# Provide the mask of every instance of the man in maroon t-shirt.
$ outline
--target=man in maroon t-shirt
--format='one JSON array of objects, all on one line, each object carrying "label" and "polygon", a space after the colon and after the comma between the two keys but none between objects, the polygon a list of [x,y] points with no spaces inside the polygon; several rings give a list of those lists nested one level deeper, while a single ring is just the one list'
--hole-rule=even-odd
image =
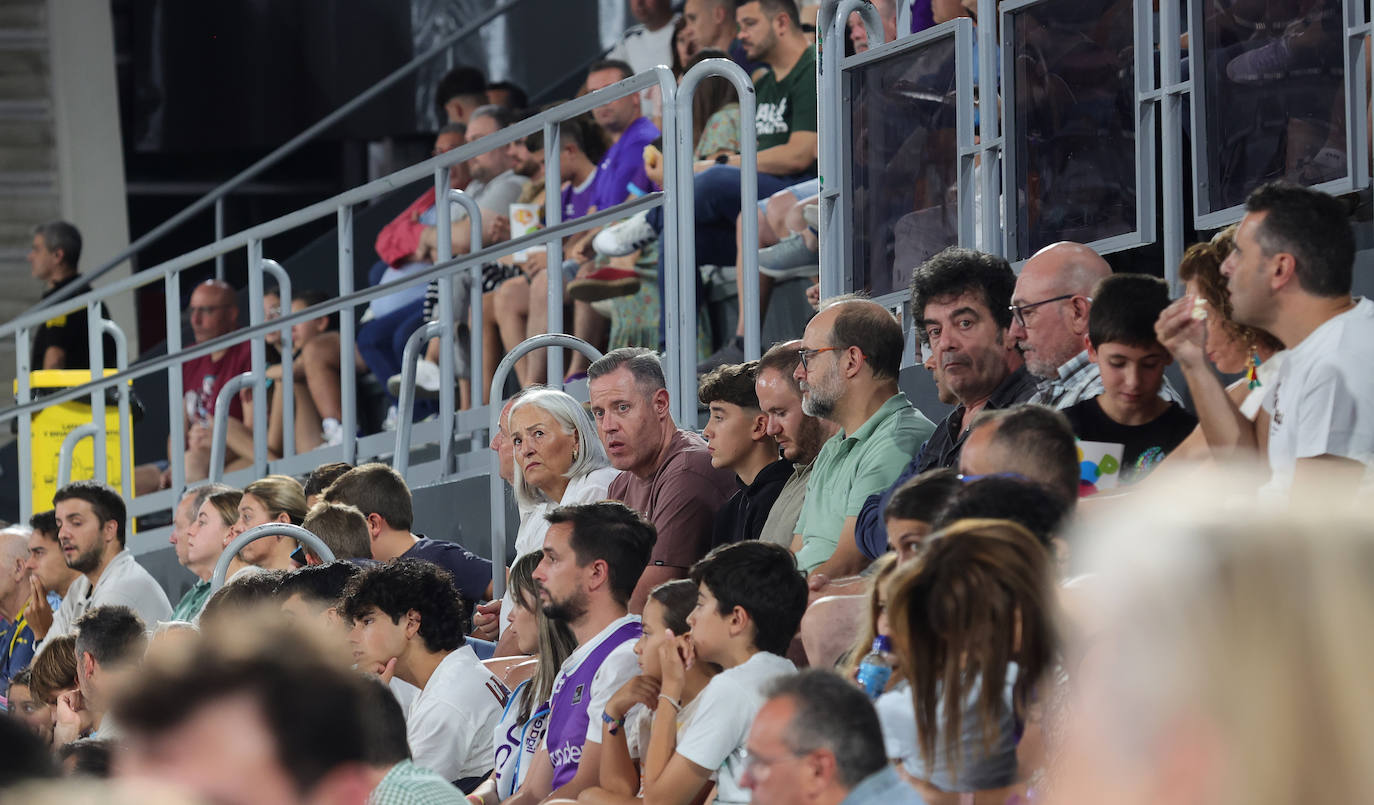
[{"label": "man in maroon t-shirt", "polygon": [[608,498],[619,500],[651,522],[657,530],[657,543],[630,601],[630,612],[640,613],[650,590],[662,582],[685,577],[690,566],[710,549],[716,513],[737,490],[734,472],[712,468],[708,446],[696,432],[677,428],[670,412],[670,400],[662,367],[654,351],[642,348],[623,348],[611,351],[590,366],[588,373],[592,412],[612,466],[624,471],[608,488]]},{"label": "man in maroon t-shirt", "polygon": [[[186,482],[202,480],[208,477],[211,440],[215,401],[220,390],[230,378],[251,370],[251,349],[247,341],[186,361],[182,366],[182,376],[187,434],[185,449]],[[234,288],[219,280],[208,280],[193,289],[188,310],[196,345],[227,334],[238,328],[239,311]],[[241,399],[237,397],[230,404],[225,456],[226,471],[248,466],[252,460],[252,433],[245,419]]]}]

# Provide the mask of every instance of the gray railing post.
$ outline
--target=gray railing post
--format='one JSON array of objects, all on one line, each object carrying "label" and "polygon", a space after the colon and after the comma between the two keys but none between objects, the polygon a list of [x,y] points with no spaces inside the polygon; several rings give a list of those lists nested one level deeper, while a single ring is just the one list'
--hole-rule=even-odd
[{"label": "gray railing post", "polygon": [[[252,413],[253,465],[259,478],[266,474],[267,459],[268,401],[266,393],[266,344],[262,336],[250,340],[251,368],[254,380],[252,387],[253,408]],[[262,256],[262,240],[253,238],[248,244],[250,324],[257,325],[264,322],[262,273],[260,267]]]},{"label": "gray railing post", "polygon": [[[454,396],[456,312],[453,305],[453,284],[455,280],[469,283],[470,335],[469,388],[476,394],[480,393],[483,328],[481,266],[474,268],[469,275],[459,278],[447,273],[438,280],[438,315],[441,326],[440,343],[440,480],[448,478],[452,462],[451,456],[455,413],[458,407]],[[479,252],[483,247],[482,232],[483,228],[482,211],[472,195],[450,187],[449,169],[437,169],[435,177],[437,199],[441,199],[437,210],[439,223],[438,240],[438,263],[452,260],[451,219],[450,202],[461,204],[466,211],[469,225],[469,254]],[[482,400],[474,398],[472,406],[479,406]]]},{"label": "gray railing post", "polygon": [[[564,295],[565,277],[563,269],[563,239],[556,236],[545,243],[546,259],[546,331],[558,334],[564,330]],[[561,176],[561,122],[549,121],[544,127],[545,176]],[[550,388],[562,389],[565,375],[562,349],[549,350],[545,376],[546,383]],[[562,222],[562,194],[555,195],[546,193],[544,222],[545,228],[555,227]]]},{"label": "gray railing post", "polygon": [[818,174],[821,186],[819,198],[820,294],[823,299],[844,293],[848,237],[841,220],[841,197],[847,190],[842,187],[844,154],[842,138],[843,126],[841,116],[844,111],[841,82],[841,63],[844,57],[843,44],[847,19],[851,12],[858,11],[864,21],[870,49],[883,43],[884,32],[879,14],[868,0],[824,0],[817,21],[818,45],[821,51],[817,62],[818,78]]},{"label": "gray railing post", "polygon": [[226,580],[228,568],[235,556],[247,545],[261,538],[276,536],[285,536],[295,539],[316,553],[323,563],[335,561],[335,556],[329,546],[318,536],[302,527],[286,523],[266,523],[249,529],[233,539],[224,549],[216,563],[211,579],[211,590],[212,594],[223,586]]},{"label": "gray railing post", "polygon": [[[21,327],[15,332],[16,364],[16,401],[18,405],[25,405],[31,402],[31,331],[29,327]],[[17,471],[20,479],[32,478],[32,415],[27,410],[19,417],[17,438],[18,442],[18,456]],[[33,514],[32,494],[25,491],[25,486],[22,482],[19,486],[20,512],[20,522],[27,523]]]},{"label": "gray railing post", "polygon": [[254,373],[250,371],[230,378],[220,389],[215,402],[210,460],[209,461],[208,477],[210,482],[215,483],[223,480],[229,412],[233,399],[240,391],[253,385],[256,379]]},{"label": "gray railing post", "polygon": [[[119,464],[121,493],[126,501],[133,498],[131,433],[132,427],[130,412],[130,392],[128,383],[121,383],[117,390],[120,452]],[[110,335],[115,345],[116,365],[117,371],[122,372],[128,368],[127,340],[121,328],[114,322],[108,319],[101,319],[101,328],[104,333]]]},{"label": "gray railing post", "polygon": [[[214,240],[219,241],[223,239],[225,226],[224,216],[225,196],[214,199]],[[215,257],[215,276],[217,280],[224,281],[224,257],[221,253]]]},{"label": "gray railing post", "polygon": [[[94,478],[104,483],[108,478],[108,466],[105,405],[105,396],[103,390],[97,388],[91,395],[91,422],[96,426],[96,434],[93,445]],[[99,381],[104,378],[103,328],[94,324],[103,320],[100,302],[92,300],[87,306],[87,320],[88,358],[91,381]]]},{"label": "gray railing post", "polygon": [[[287,458],[295,455],[294,422],[294,357],[292,327],[288,326],[281,329],[282,380],[282,420],[283,440],[282,457]],[[290,276],[278,262],[271,259],[263,258],[258,261],[259,269],[269,274],[276,280],[280,302],[279,311],[282,315],[290,313],[292,306],[292,288]]]},{"label": "gray railing post", "polygon": [[[494,437],[499,430],[502,405],[498,395],[516,361],[533,350],[543,348],[565,348],[577,350],[593,362],[602,356],[601,352],[580,338],[563,334],[542,334],[526,339],[505,355],[496,368],[490,389],[489,424],[490,432]],[[506,542],[505,508],[499,467],[489,474],[492,563],[493,569],[493,597],[499,599],[505,594],[505,570]]]},{"label": "gray railing post", "polygon": [[[340,378],[341,426],[343,433],[343,461],[351,464],[356,461],[357,410],[355,347],[357,323],[355,307],[351,303],[340,311]],[[337,211],[338,286],[340,297],[354,293],[353,228],[352,206],[343,204]]]},{"label": "gray railing post", "polygon": [[[168,457],[171,488],[180,489],[185,487],[186,406],[183,383],[182,366],[178,365],[169,368],[166,374],[168,391],[169,419],[169,453]],[[180,283],[179,270],[166,270],[164,277],[164,294],[167,355],[177,355],[182,350],[182,337]]]},{"label": "gray railing post", "polygon": [[443,332],[443,322],[428,322],[420,325],[408,338],[403,351],[402,364],[402,379],[398,398],[395,443],[395,449],[393,457],[393,467],[403,478],[408,471],[409,459],[410,439],[412,428],[416,365],[421,347],[432,338],[440,337]]},{"label": "gray railing post", "polygon": [[74,450],[77,444],[86,437],[98,437],[98,427],[93,423],[86,423],[76,427],[65,436],[60,447],[57,488],[60,489],[70,483],[73,465]]},{"label": "gray railing post", "polygon": [[[697,87],[708,75],[724,78],[734,85],[740,102],[740,133],[741,155],[740,177],[743,296],[740,307],[744,320],[744,351],[746,359],[757,359],[761,353],[761,314],[759,302],[758,235],[758,193],[756,99],[752,80],[734,61],[717,58],[702,61],[686,72],[679,84],[676,95],[678,166],[692,168],[695,145],[691,140],[694,125],[692,102]],[[693,335],[688,344],[695,345],[695,304],[684,304],[695,298],[696,280],[696,259],[694,238],[689,234],[695,231],[693,194],[687,194],[692,184],[678,183],[677,191],[680,232],[684,233],[680,249],[682,268],[679,287],[684,311],[690,309],[694,314],[691,322],[684,321],[684,329],[690,328]],[[695,346],[690,351],[691,378],[695,389]],[[687,395],[693,402],[695,398],[685,387],[678,392]]]}]

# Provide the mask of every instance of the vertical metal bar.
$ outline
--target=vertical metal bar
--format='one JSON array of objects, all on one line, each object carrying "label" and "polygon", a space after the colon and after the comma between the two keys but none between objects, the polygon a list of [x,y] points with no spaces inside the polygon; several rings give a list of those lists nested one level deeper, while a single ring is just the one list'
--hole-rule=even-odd
[{"label": "vertical metal bar", "polygon": [[[108,478],[107,425],[105,411],[105,394],[103,389],[95,389],[91,395],[91,422],[97,427],[93,442],[93,478],[105,483]],[[87,331],[90,377],[92,382],[102,379],[104,375],[103,330],[98,324],[102,319],[101,302],[93,301],[87,304]]]},{"label": "vertical metal bar", "polygon": [[89,422],[74,428],[66,434],[60,446],[57,479],[57,488],[61,489],[71,482],[75,446],[86,437],[94,438],[98,436],[96,424]]},{"label": "vertical metal bar", "polygon": [[[223,239],[225,234],[224,207],[224,196],[215,200],[214,209],[214,229],[216,244]],[[222,252],[215,257],[215,278],[223,282],[225,273],[224,268],[224,256]]]},{"label": "vertical metal bar", "polygon": [[[182,366],[178,366],[167,370],[170,445],[168,457],[171,485],[175,489],[185,488],[186,407],[184,395]],[[164,299],[166,308],[165,314],[167,354],[174,355],[180,352],[182,345],[180,278],[178,271],[169,271],[164,281],[165,289]]]},{"label": "vertical metal bar", "polygon": [[[355,341],[356,335],[356,317],[354,308],[351,304],[340,312],[340,374],[342,427],[343,431],[343,462],[354,463],[356,459],[356,435],[357,431]],[[338,273],[339,294],[343,296],[354,292],[353,255],[353,223],[351,206],[342,206],[337,213]]]},{"label": "vertical metal bar", "polygon": [[976,147],[974,125],[974,68],[972,56],[974,32],[967,17],[955,20],[956,114],[956,136],[959,152],[957,171],[958,236],[961,247],[976,248],[978,235],[975,231],[976,178],[980,174],[976,167],[981,155],[983,162],[983,171],[988,170],[987,151],[979,152]]},{"label": "vertical metal bar", "polygon": [[[118,422],[120,451],[118,464],[121,481],[121,493],[126,501],[133,499],[131,431],[132,425],[130,414],[129,382],[122,382],[118,388]],[[116,368],[117,372],[123,372],[128,366],[127,340],[121,328],[113,321],[104,318],[101,322],[101,329],[111,337],[115,344]]]},{"label": "vertical metal bar", "polygon": [[[24,481],[33,477],[32,466],[32,414],[26,411],[19,416],[18,427],[18,458],[17,469],[19,481],[20,522],[27,523],[33,513],[33,497],[30,486]],[[23,405],[31,401],[31,330],[27,327],[22,327],[15,332],[16,366],[16,403]]]},{"label": "vertical metal bar", "polygon": [[[1161,118],[1164,169],[1161,190],[1163,197],[1163,254],[1165,278],[1174,296],[1182,292],[1178,269],[1184,250],[1183,239],[1184,227],[1182,157],[1183,98],[1179,91],[1181,76],[1180,20],[1177,2],[1160,3],[1160,84],[1163,88]],[[1193,71],[1201,70],[1205,62],[1195,58],[1190,63]],[[1190,45],[1204,38],[1202,31],[1195,31],[1190,38]],[[1148,136],[1143,132],[1138,132],[1138,141]],[[1135,0],[1137,5],[1148,4],[1146,0]],[[1137,92],[1141,77],[1137,71]]]},{"label": "vertical metal bar", "polygon": [[691,136],[682,134],[678,120],[675,81],[664,82],[660,75],[663,104],[662,132],[663,138],[665,189],[663,203],[663,230],[660,242],[663,258],[663,309],[667,377],[671,399],[671,410],[678,424],[687,425],[689,421],[687,402],[691,401],[690,412],[695,417],[694,394],[684,399],[687,378],[684,374],[684,365],[690,365],[690,380],[695,384],[695,326],[691,327],[690,346],[683,325],[686,317],[682,310],[687,305],[678,276],[682,271],[695,270],[691,228],[683,228],[682,215],[692,213],[692,176],[690,159],[686,161],[686,170],[682,165],[680,139]]},{"label": "vertical metal bar", "polygon": [[[553,237],[545,244],[546,256],[546,276],[547,333],[561,333],[564,329],[564,298],[563,241],[561,237]],[[561,121],[548,121],[544,127],[545,188],[561,187]],[[546,368],[546,382],[551,388],[563,389],[564,370],[562,349],[548,349]],[[545,228],[553,227],[562,222],[562,193],[546,192],[545,211]]]},{"label": "vertical metal bar", "polygon": [[[427,322],[421,324],[408,338],[403,350],[402,363],[402,381],[400,385],[398,397],[398,411],[413,409],[415,397],[415,380],[416,364],[420,356],[420,351],[431,338],[442,337],[444,325],[440,322]],[[413,417],[397,417],[392,468],[403,477],[408,473]]]},{"label": "vertical metal bar", "polygon": [[[1155,48],[1152,4],[1137,1],[1134,5],[1134,50],[1135,100],[1137,207],[1137,227],[1142,242],[1148,243],[1156,240],[1157,221],[1155,216],[1156,190],[1155,182],[1157,159],[1155,144],[1155,132],[1157,119],[1155,93],[1159,89],[1153,66]],[[1182,161],[1169,161],[1165,170],[1174,172],[1182,182]],[[1171,139],[1181,137],[1181,132],[1163,132],[1162,148],[1170,147]],[[1167,278],[1171,262],[1175,267],[1178,262],[1165,259],[1165,272]]]},{"label": "vertical metal bar", "polygon": [[1347,163],[1353,189],[1362,190],[1370,185],[1369,148],[1369,136],[1367,71],[1369,57],[1366,38],[1371,34],[1364,0],[1343,0],[1344,19],[1346,27],[1344,42],[1345,63]]},{"label": "vertical metal bar", "polygon": [[[1005,244],[1002,238],[1002,213],[999,201],[1002,193],[1010,193],[1010,188],[1003,184],[999,164],[1004,157],[1007,138],[998,100],[1005,90],[1005,73],[999,73],[998,20],[997,0],[978,0],[979,18],[989,23],[977,26],[974,33],[978,41],[979,82],[978,103],[978,133],[985,146],[981,155],[981,197],[982,249],[994,254],[1005,255]],[[989,91],[983,92],[981,87],[987,87]]]},{"label": "vertical metal bar", "polygon": [[[1030,256],[1020,254],[1018,240],[1020,195],[1021,191],[1017,184],[1016,168],[1017,146],[1023,136],[1018,124],[1015,72],[1016,68],[1014,47],[1015,25],[1013,12],[1003,9],[998,12],[999,51],[1003,90],[1001,94],[1003,127],[1001,159],[1002,189],[1000,206],[1002,255],[1013,263]],[[996,202],[984,198],[985,210]],[[980,111],[980,124],[985,111]],[[987,80],[980,74],[980,83]],[[980,39],[980,49],[986,40]],[[980,90],[980,104],[984,94]]]},{"label": "vertical metal bar", "polygon": [[[454,345],[453,274],[447,273],[437,278],[438,298],[437,312],[440,326],[440,395],[439,399],[440,435],[440,480],[447,479],[450,467],[450,457],[455,410],[454,395]],[[449,199],[450,180],[449,168],[436,168],[434,175],[437,215],[438,262],[446,262],[452,259],[451,205]],[[398,434],[400,421],[411,418],[411,407],[398,407]],[[480,295],[480,284],[473,290]],[[474,322],[473,326],[480,327],[480,322]]]},{"label": "vertical metal bar", "polygon": [[[253,381],[252,386],[253,409],[252,413],[253,459],[254,470],[258,477],[266,475],[268,452],[267,444],[268,416],[265,378],[266,366],[266,344],[262,337],[254,337],[250,343],[250,350]],[[250,325],[257,325],[264,322],[262,268],[262,240],[250,239],[247,246],[249,289]]]},{"label": "vertical metal bar", "polygon": [[[473,265],[460,277],[450,275],[455,280],[469,283],[469,320],[476,324],[470,324],[470,356],[469,371],[470,387],[474,396],[472,408],[480,407],[480,380],[485,377],[484,366],[484,329],[481,325],[483,320],[482,269],[480,265]],[[460,203],[468,214],[470,253],[480,251],[483,247],[483,236],[482,211],[474,198],[458,189],[450,189],[447,196],[450,201]],[[448,338],[453,338],[456,330],[451,321]],[[457,312],[451,311],[450,316],[456,318]]]},{"label": "vertical metal bar", "polygon": [[208,472],[208,479],[212,484],[222,481],[226,462],[228,421],[233,400],[242,390],[258,382],[257,373],[251,371],[242,373],[231,378],[220,388],[214,403],[211,450]]},{"label": "vertical metal bar", "polygon": [[896,38],[900,39],[912,33],[912,23],[911,19],[912,5],[910,0],[897,0],[898,4]]},{"label": "vertical metal bar", "polygon": [[[294,349],[290,326],[281,328],[282,377],[282,402],[283,458],[292,457],[296,453],[294,433],[295,422],[294,401]],[[262,269],[273,276],[277,282],[281,314],[285,315],[291,313],[292,303],[292,288],[290,276],[277,261],[264,258],[259,263]]]}]

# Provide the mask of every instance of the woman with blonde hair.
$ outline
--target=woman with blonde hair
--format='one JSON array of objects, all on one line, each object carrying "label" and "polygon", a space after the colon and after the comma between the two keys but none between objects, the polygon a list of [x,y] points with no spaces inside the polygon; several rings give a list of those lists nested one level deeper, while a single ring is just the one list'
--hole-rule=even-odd
[{"label": "woman with blonde hair", "polygon": [[1374,687],[1368,683],[1372,657],[1364,643],[1374,616],[1374,520],[1343,501],[1308,499],[1288,510],[1254,515],[1253,496],[1238,495],[1227,477],[1246,470],[1228,467],[1207,489],[1176,487],[1141,496],[1104,523],[1084,523],[1078,531],[1087,547],[1089,622],[1074,624],[1082,636],[1070,642],[1070,703],[1064,740],[1050,771],[1057,803],[1274,805],[1374,802]]},{"label": "woman with blonde hair", "polygon": [[511,797],[519,788],[543,739],[546,730],[553,685],[565,660],[577,647],[577,640],[564,622],[552,620],[543,614],[538,583],[533,578],[533,572],[541,560],[541,554],[531,553],[521,557],[512,565],[509,577],[509,592],[514,604],[501,614],[511,621],[509,632],[513,635],[521,654],[535,656],[533,675],[514,688],[509,696],[501,719],[496,728],[494,772],[468,797],[472,800],[494,804]]},{"label": "woman with blonde hair", "polygon": [[[910,696],[902,698],[913,708],[914,750],[902,753],[904,771],[917,781],[918,789],[932,788],[935,793],[988,791],[1015,785],[1020,778],[1016,750],[1038,687],[1054,666],[1056,650],[1051,560],[1044,546],[1026,529],[1007,520],[965,519],[931,537],[917,559],[901,566],[889,583],[888,616],[896,654],[910,685]],[[891,756],[896,736],[884,734]],[[882,718],[885,731],[899,719]]]},{"label": "woman with blonde hair", "polygon": [[[225,489],[207,496],[187,529],[188,549],[188,563],[198,567],[209,566],[212,573],[224,549],[237,533],[238,507],[243,493],[235,489]],[[243,560],[239,554],[231,559],[226,576],[226,580],[231,578],[250,565]],[[192,622],[199,619],[198,611],[191,616]]]},{"label": "woman with blonde hair", "polygon": [[[304,489],[295,479],[282,475],[269,475],[244,487],[238,507],[234,537],[253,527],[271,522],[300,525],[307,512]],[[267,569],[293,570],[296,566],[291,558],[298,545],[294,539],[282,536],[260,538],[244,547],[239,556],[248,564]]]}]

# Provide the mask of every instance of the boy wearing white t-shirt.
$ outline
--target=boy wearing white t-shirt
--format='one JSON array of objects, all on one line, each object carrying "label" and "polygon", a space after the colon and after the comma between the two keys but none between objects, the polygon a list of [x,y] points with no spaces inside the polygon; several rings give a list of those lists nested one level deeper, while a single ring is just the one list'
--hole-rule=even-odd
[{"label": "boy wearing white t-shirt", "polygon": [[508,693],[500,681],[488,672],[464,638],[469,623],[466,609],[447,570],[430,562],[413,559],[397,559],[365,569],[349,583],[340,608],[353,624],[349,637],[357,669],[378,673],[386,683],[397,677],[419,689],[406,713],[407,735],[414,763],[439,774],[465,791],[473,790],[494,766],[494,729],[501,716]]},{"label": "boy wearing white t-shirt", "polygon": [[[1374,301],[1352,298],[1354,243],[1345,203],[1322,192],[1284,182],[1272,182],[1253,191],[1246,201],[1246,213],[1236,231],[1233,249],[1223,264],[1235,322],[1269,331],[1288,347],[1288,357],[1264,395],[1264,407],[1272,414],[1267,451],[1271,475],[1266,491],[1279,498],[1305,497],[1314,492],[1328,498],[1350,497],[1374,483],[1374,371]],[[1166,309],[1155,326],[1161,342],[1174,354],[1187,379],[1201,424],[1214,455],[1256,448],[1258,443],[1252,423],[1233,404],[1205,359],[1205,322],[1193,316],[1193,299],[1184,297]]]},{"label": "boy wearing white t-shirt", "polygon": [[[739,784],[745,767],[745,743],[755,715],[766,700],[765,687],[778,676],[796,672],[793,664],[783,656],[798,628],[807,603],[808,589],[791,552],[782,546],[753,540],[717,548],[691,568],[691,579],[698,584],[698,605],[688,620],[692,636],[684,655],[672,649],[671,635],[661,658],[663,678],[645,765],[644,801],[685,805],[694,800],[709,777],[716,780],[715,803],[750,803],[750,793]],[[725,669],[708,683],[695,700],[695,711],[678,738],[675,721],[686,668],[697,662],[712,662]]]}]

